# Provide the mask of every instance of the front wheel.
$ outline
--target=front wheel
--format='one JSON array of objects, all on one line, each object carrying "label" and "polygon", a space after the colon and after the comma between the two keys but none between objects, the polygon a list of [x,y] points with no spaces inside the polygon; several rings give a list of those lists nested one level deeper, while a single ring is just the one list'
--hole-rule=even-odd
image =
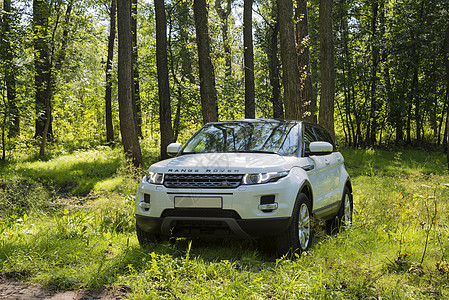
[{"label": "front wheel", "polygon": [[292,216],[292,220],[286,232],[277,238],[277,246],[279,254],[296,253],[300,253],[307,250],[311,247],[313,234],[312,227],[312,214],[311,203],[308,197],[303,193],[301,193],[296,201]]},{"label": "front wheel", "polygon": [[138,240],[139,243],[141,247],[145,247],[148,246],[153,243],[161,241],[160,240],[160,236],[158,235],[151,234],[141,229],[136,222],[136,232]]}]

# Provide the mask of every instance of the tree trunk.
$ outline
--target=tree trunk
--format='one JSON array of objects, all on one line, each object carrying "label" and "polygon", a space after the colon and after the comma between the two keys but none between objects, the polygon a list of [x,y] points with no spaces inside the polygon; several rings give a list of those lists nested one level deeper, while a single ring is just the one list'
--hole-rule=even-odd
[{"label": "tree trunk", "polygon": [[[446,100],[449,104],[449,24],[448,24],[445,35],[444,44],[444,59],[446,71],[446,89],[447,87],[446,94]],[[447,156],[448,170],[449,168],[449,142],[447,142]],[[449,106],[448,108],[448,112],[446,120],[447,124],[446,128],[449,128]]]},{"label": "tree trunk", "polygon": [[303,120],[303,115],[302,106],[300,102],[300,92],[299,94],[300,80],[297,59],[294,24],[293,19],[293,5],[292,0],[277,0],[279,27],[283,30],[280,30],[280,51],[282,63],[283,73],[285,115],[286,119],[299,120]]},{"label": "tree trunk", "polygon": [[110,28],[108,42],[108,52],[106,66],[106,76],[105,99],[105,108],[106,130],[106,140],[109,145],[114,142],[113,120],[112,115],[112,69],[114,49],[114,44],[116,32],[116,12],[117,0],[112,0],[109,14],[110,18]]},{"label": "tree trunk", "polygon": [[269,73],[270,83],[272,87],[272,94],[270,99],[273,105],[273,118],[280,119],[284,118],[283,104],[280,95],[279,71],[278,50],[279,21],[277,21],[272,29],[269,58],[269,66],[270,64]]},{"label": "tree trunk", "polygon": [[166,30],[167,26],[164,0],[154,0],[155,7],[156,27],[156,47],[158,82],[158,90],[160,110],[160,120],[161,142],[161,158],[164,159],[168,158],[167,150],[167,146],[174,141],[174,135],[171,120],[171,114],[168,67],[167,54],[167,35]]},{"label": "tree trunk", "polygon": [[343,49],[343,69],[345,97],[344,108],[346,116],[346,120],[348,129],[348,138],[349,146],[357,146],[357,136],[354,128],[354,124],[352,118],[352,112],[357,110],[356,109],[354,98],[354,84],[352,66],[352,57],[349,51],[349,47],[348,45],[349,41],[348,26],[348,14],[347,10],[344,6],[345,4],[344,0],[340,1],[340,22],[341,20],[340,28],[342,37]]},{"label": "tree trunk", "polygon": [[[1,128],[2,128],[2,160],[3,162],[6,158],[6,139],[5,134],[7,123],[8,118],[7,117],[7,112],[5,111],[3,116],[3,120]],[[1,96],[3,104],[6,108],[7,104],[7,101],[6,101],[3,93],[2,92]]]},{"label": "tree trunk", "polygon": [[[60,71],[64,62],[66,54],[66,48],[68,43],[68,39],[70,24],[70,19],[73,6],[75,0],[69,0],[67,4],[67,6],[64,23],[63,24],[63,31],[61,40],[61,44],[55,55],[54,64],[54,68],[56,71]],[[53,80],[53,86],[55,81],[56,80]]]},{"label": "tree trunk", "polygon": [[226,9],[222,8],[221,4],[223,0],[215,0],[215,9],[222,22],[222,27],[221,25],[223,43],[225,59],[225,77],[227,78],[232,75],[232,64],[231,49],[229,41],[228,24],[228,18],[231,12],[231,5],[232,0],[226,0],[227,4]]},{"label": "tree trunk", "polygon": [[6,86],[6,90],[8,113],[10,118],[9,135],[11,137],[19,136],[20,130],[20,119],[16,95],[16,86],[15,69],[13,60],[14,56],[10,41],[11,37],[12,37],[10,24],[13,22],[12,17],[11,0],[4,0],[3,4],[2,21],[2,31],[0,34],[1,39],[0,44],[2,51],[1,57],[5,64],[5,69],[4,78]]},{"label": "tree trunk", "polygon": [[370,91],[370,96],[371,102],[369,118],[369,123],[367,129],[367,135],[366,140],[368,145],[374,146],[376,142],[377,124],[377,117],[378,105],[376,92],[377,82],[377,72],[379,61],[379,48],[377,45],[377,32],[378,10],[378,0],[374,0],[372,3],[371,31],[371,43],[372,47],[371,54],[371,68]]},{"label": "tree trunk", "polygon": [[244,49],[244,63],[245,85],[245,118],[255,118],[255,95],[254,72],[254,57],[253,48],[252,25],[252,10],[253,0],[244,0],[244,9],[243,13],[244,15],[243,19],[244,19],[243,23],[244,27],[243,31]]},{"label": "tree trunk", "polygon": [[133,106],[135,111],[137,131],[139,136],[143,138],[141,129],[142,121],[141,105],[140,94],[140,83],[138,63],[138,56],[137,33],[137,7],[138,3],[137,0],[132,0],[132,15],[131,22],[132,34],[133,52],[132,56],[133,72]]},{"label": "tree trunk", "polygon": [[320,100],[319,123],[328,130],[334,140],[335,140],[334,122],[334,110],[335,88],[334,48],[332,25],[332,12],[333,0],[321,0],[319,8],[319,20],[320,42],[321,78],[321,95]]},{"label": "tree trunk", "polygon": [[215,86],[215,79],[214,70],[210,55],[210,47],[209,28],[206,4],[206,0],[194,0],[193,6],[198,50],[199,64],[200,94],[202,106],[203,122],[205,123],[218,121],[218,115],[217,98]]},{"label": "tree trunk", "polygon": [[310,64],[310,45],[308,27],[307,0],[296,0],[295,16],[297,36],[297,54],[298,66],[300,74],[300,101],[303,106],[304,116],[304,120],[316,122],[315,113],[316,103],[316,99],[313,95],[312,86],[312,80]]},{"label": "tree trunk", "polygon": [[[34,67],[35,71],[34,82],[35,92],[36,114],[37,115],[35,133],[35,137],[43,137],[47,115],[46,111],[47,103],[50,101],[52,93],[51,86],[51,73],[50,54],[47,37],[48,33],[48,20],[50,13],[50,8],[45,0],[33,0],[33,30],[34,60]],[[52,127],[50,119],[50,122],[48,132],[51,136]]]},{"label": "tree trunk", "polygon": [[133,78],[132,57],[132,43],[131,20],[131,2],[126,0],[118,0],[117,12],[118,30],[118,92],[119,108],[120,128],[125,155],[129,158],[136,167],[142,166],[142,158],[137,129],[137,123],[133,107],[132,98]]}]

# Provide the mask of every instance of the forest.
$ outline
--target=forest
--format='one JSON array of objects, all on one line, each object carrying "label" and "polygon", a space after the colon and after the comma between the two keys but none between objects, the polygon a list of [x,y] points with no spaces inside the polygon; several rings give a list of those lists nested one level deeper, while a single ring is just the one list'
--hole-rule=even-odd
[{"label": "forest", "polygon": [[79,148],[122,142],[136,164],[142,164],[138,153],[139,139],[148,139],[161,146],[161,157],[166,157],[165,146],[172,141],[184,141],[205,122],[241,118],[285,118],[318,122],[335,135],[339,144],[354,147],[399,146],[422,147],[446,145],[448,132],[449,92],[449,4],[447,0],[431,1],[361,0],[291,1],[234,0],[196,1],[104,1],[50,0],[19,1],[3,0],[1,19],[0,102],[3,160],[8,152],[33,147],[43,156],[47,143]]},{"label": "forest", "polygon": [[[0,298],[113,299],[418,299],[449,299],[449,192],[448,169],[449,93],[449,0],[153,0],[0,0],[0,130],[2,155],[0,161]],[[167,157],[166,146],[173,141],[184,143],[206,122],[246,118],[296,119],[319,123],[334,136],[353,185],[354,209],[351,229],[330,234],[321,223],[313,224],[314,246],[297,256],[276,256],[271,240],[199,239],[178,238],[141,248],[136,237],[135,194],[147,166]]]}]

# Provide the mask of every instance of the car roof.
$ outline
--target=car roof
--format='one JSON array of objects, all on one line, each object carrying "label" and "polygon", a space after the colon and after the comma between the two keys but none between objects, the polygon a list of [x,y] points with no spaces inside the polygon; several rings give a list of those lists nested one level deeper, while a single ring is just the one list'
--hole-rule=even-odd
[{"label": "car roof", "polygon": [[290,120],[276,119],[272,119],[259,118],[255,119],[244,119],[230,120],[215,122],[211,122],[207,124],[220,124],[239,123],[239,122],[246,123],[265,123],[263,122],[270,123],[300,123],[301,121]]}]

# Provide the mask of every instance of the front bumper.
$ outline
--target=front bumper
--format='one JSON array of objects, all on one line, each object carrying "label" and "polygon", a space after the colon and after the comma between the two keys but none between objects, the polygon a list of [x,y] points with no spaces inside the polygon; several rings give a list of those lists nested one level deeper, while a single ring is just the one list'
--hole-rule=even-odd
[{"label": "front bumper", "polygon": [[245,220],[240,220],[232,218],[200,217],[169,217],[159,218],[136,215],[137,225],[143,230],[152,234],[165,236],[186,237],[226,237],[233,236],[243,238],[273,236],[277,235],[288,229],[290,218],[259,219]]},{"label": "front bumper", "polygon": [[[202,236],[212,236],[216,237],[235,236],[246,238],[252,237],[275,236],[287,230],[300,185],[295,177],[288,176],[276,182],[263,184],[248,185],[230,189],[174,189],[159,185],[150,184],[143,180],[139,187],[136,197],[135,210],[137,225],[144,231],[154,234],[168,236],[186,236],[191,237]],[[176,207],[175,202],[176,197],[221,198],[220,207],[196,207],[194,203],[189,207]],[[262,211],[259,207],[262,197],[273,195],[278,208],[271,211]],[[145,205],[141,204],[146,201]]]}]

